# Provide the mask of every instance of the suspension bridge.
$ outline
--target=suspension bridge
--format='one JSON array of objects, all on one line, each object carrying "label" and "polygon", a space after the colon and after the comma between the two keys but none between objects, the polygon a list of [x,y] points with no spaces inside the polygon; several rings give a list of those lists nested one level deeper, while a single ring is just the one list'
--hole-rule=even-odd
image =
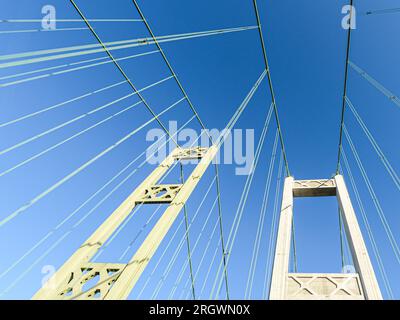
[{"label": "suspension bridge", "polygon": [[[350,76],[360,79],[397,113],[400,100],[385,83],[385,79],[377,79],[351,56],[353,29],[347,29],[342,92],[337,92],[342,104],[336,106],[336,157],[330,176],[314,176],[314,172],[307,172],[308,178],[298,180],[291,164],[297,160],[286,143],[292,137],[281,122],[287,115],[281,111],[268,58],[268,41],[262,21],[265,17],[256,0],[249,1],[253,24],[157,36],[138,0],[126,1],[135,19],[91,19],[78,1],[68,0],[69,8],[77,17],[69,19],[54,19],[56,23],[76,24],[80,27],[60,27],[46,31],[40,28],[0,30],[0,36],[14,37],[33,34],[44,36],[80,32],[85,32],[92,38],[92,43],[10,52],[0,55],[0,87],[3,106],[23,89],[37,106],[28,112],[8,110],[0,119],[1,145],[0,178],[5,182],[2,211],[0,217],[0,229],[3,233],[0,296],[4,299],[18,297],[20,292],[30,292],[33,299],[244,299],[340,299],[375,300],[399,298],[397,271],[400,263],[396,217],[386,212],[386,205],[365,164],[365,157],[375,159],[376,169],[386,184],[390,184],[395,198],[400,190],[400,181],[395,164],[372,123],[364,118],[365,110],[353,100]],[[186,44],[212,39],[215,43],[228,36],[233,38],[252,33],[260,68],[253,79],[246,78],[244,93],[227,118],[213,119],[221,128],[215,135],[201,115],[205,112],[213,113],[218,104],[207,109],[195,102],[164,46],[171,43]],[[335,273],[320,269],[305,273],[298,262],[296,222],[302,219],[302,212],[296,213],[295,198],[330,197],[335,200],[336,212],[322,212],[334,215],[338,224],[326,226],[337,234],[341,260]],[[251,113],[261,127],[247,175],[235,176],[234,170],[224,170],[219,162],[224,147],[232,144],[233,130]],[[98,25],[140,26],[144,32],[140,37],[106,42],[97,30]],[[141,80],[126,65],[151,58],[158,59]],[[2,19],[1,25],[38,25],[42,19]],[[104,78],[100,86],[95,80],[87,90],[80,81],[83,74]],[[55,81],[59,84],[44,102],[39,98],[47,96],[42,81]],[[366,18],[398,13],[398,9],[366,11]],[[194,126],[200,133],[196,139],[183,143],[181,138]],[[369,153],[360,152],[360,135],[368,142]],[[157,129],[158,139],[147,141],[149,129]],[[103,68],[119,77],[116,82],[104,74]],[[109,128],[101,138],[93,140],[102,128]],[[179,119],[179,126],[171,129],[170,119]],[[35,181],[23,178],[30,171],[34,172]],[[149,81],[149,73],[157,74],[158,79]],[[153,157],[161,158],[158,164],[148,160]],[[350,25],[355,16],[350,9]],[[384,117],[385,110],[374,110]],[[56,205],[49,208],[49,198]],[[89,188],[85,181],[93,183]]]}]

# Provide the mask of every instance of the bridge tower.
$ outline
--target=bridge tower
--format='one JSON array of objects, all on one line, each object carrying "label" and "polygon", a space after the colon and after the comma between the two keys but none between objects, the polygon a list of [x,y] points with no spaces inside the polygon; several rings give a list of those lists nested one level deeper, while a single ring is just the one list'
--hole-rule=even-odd
[{"label": "bridge tower", "polygon": [[[381,300],[382,296],[353,207],[342,175],[336,175],[333,179],[315,180],[294,180],[293,176],[285,179],[279,225],[270,292],[270,300]],[[289,264],[292,230],[293,208],[293,197],[320,197],[322,196],[336,196],[339,206],[356,272],[332,274],[326,273],[289,273]]]},{"label": "bridge tower", "polygon": [[[32,298],[41,300],[48,299],[54,300],[59,299],[74,299],[87,300],[94,299],[115,300],[126,299],[135,285],[165,236],[175,221],[186,202],[218,151],[216,144],[208,148],[199,147],[184,149],[178,147],[157,167],[153,171],[103,223],[75,252]],[[135,207],[141,204],[152,205],[162,203],[168,205],[165,211],[131,259],[127,264],[115,263],[96,263],[90,261],[104,244],[124,222]],[[157,183],[177,161],[199,159],[198,164],[183,184],[161,184]],[[83,286],[97,276],[98,282],[86,290]]]}]

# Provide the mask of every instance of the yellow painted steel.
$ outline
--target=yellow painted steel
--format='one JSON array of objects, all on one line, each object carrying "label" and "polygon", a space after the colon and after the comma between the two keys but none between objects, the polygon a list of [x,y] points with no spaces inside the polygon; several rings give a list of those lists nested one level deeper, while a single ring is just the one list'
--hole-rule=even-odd
[{"label": "yellow painted steel", "polygon": [[[218,151],[216,145],[208,148],[175,149],[131,194],[76,251],[39,291],[32,298],[34,299],[126,299],[177,217],[188,199]],[[127,218],[137,204],[160,203],[170,203],[165,211],[131,259],[127,264],[99,263],[90,263],[90,261],[106,241]],[[184,184],[180,185],[158,185],[157,183],[172,165],[177,161],[194,158],[201,159]],[[167,188],[170,197],[166,199],[165,194],[157,203],[157,194],[148,195],[150,200],[146,200],[146,196],[151,190],[156,192]],[[93,286],[84,291],[85,284],[95,277],[99,277],[99,281]]]}]

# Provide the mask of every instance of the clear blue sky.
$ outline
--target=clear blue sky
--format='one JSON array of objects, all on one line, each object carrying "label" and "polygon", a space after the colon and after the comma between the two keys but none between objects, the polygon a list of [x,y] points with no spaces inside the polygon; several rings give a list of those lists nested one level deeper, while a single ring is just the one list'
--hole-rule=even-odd
[{"label": "clear blue sky", "polygon": [[[258,0],[273,80],[291,171],[296,179],[328,178],[335,172],[347,32],[341,28],[341,9],[348,1]],[[238,33],[168,43],[162,45],[172,64],[207,127],[223,129],[264,68],[257,30]],[[147,145],[144,130],[34,205],[0,229],[0,274],[141,152]],[[0,219],[4,218],[101,151],[150,118],[149,113],[141,105],[5,176],[0,177]],[[127,172],[78,212],[74,218],[49,238],[0,280],[0,292],[13,285],[1,298],[30,298],[40,286],[43,266],[54,265],[57,269],[153,168],[145,165],[14,286],[13,282],[116,185],[127,176]],[[353,33],[350,59],[396,94],[400,92],[398,55],[400,45],[396,37],[400,27],[399,14],[366,16],[368,10],[398,7],[396,0],[355,1],[357,12],[357,29]],[[251,25],[256,24],[252,1],[235,0],[173,1],[138,1],[155,34],[163,35]],[[0,89],[0,123],[5,122],[122,80],[121,76],[111,64]],[[341,272],[337,209],[334,199],[305,199],[295,201],[296,240],[299,272]],[[400,164],[399,133],[400,109],[353,71],[349,70],[348,95],[396,170]],[[274,123],[269,131],[229,265],[230,294],[232,298],[243,298],[275,130]],[[0,146],[1,150],[131,92],[128,85],[121,86],[72,103],[60,109],[0,129]],[[400,221],[395,201],[399,193],[352,115],[347,111],[346,123],[372,182],[397,241]],[[0,55],[92,43],[96,42],[89,30],[46,33],[1,34]],[[111,115],[137,101],[135,96],[0,157],[0,172],[17,163]],[[399,268],[373,204],[346,142],[345,147],[396,299],[400,297]],[[246,177],[235,176],[233,165],[221,165],[221,182],[225,237],[229,233]],[[168,70],[158,54],[120,62],[139,89],[169,75]],[[139,18],[130,0],[100,1],[76,0],[87,18]],[[153,211],[154,207],[139,211],[97,261],[116,262]],[[264,81],[236,128],[254,128],[258,142],[270,99],[267,85]],[[92,24],[104,42],[147,37],[146,28],[139,22]],[[276,164],[273,179],[252,297],[261,299],[277,172]],[[41,9],[48,1],[19,0],[3,2],[0,19],[41,19]],[[173,80],[144,92],[143,94],[158,113],[182,96]],[[150,298],[183,234],[182,227],[140,298]],[[51,66],[104,56],[100,54],[0,70],[0,77]],[[186,247],[183,247],[157,298],[168,298],[186,258]],[[137,298],[169,239],[183,219],[181,214],[130,297]],[[195,243],[215,198],[213,188],[190,232],[191,242]],[[189,217],[193,215],[214,175],[210,169],[188,203]],[[194,270],[198,266],[217,217],[215,209],[193,256]],[[189,106],[183,103],[162,117],[163,122],[176,119],[180,126],[192,116]],[[217,234],[212,240],[196,282],[196,292],[200,292],[218,240]],[[77,19],[78,15],[68,1],[52,0],[59,18]],[[38,29],[40,24],[1,24],[1,30]],[[211,268],[211,275],[200,298],[208,298],[220,256],[218,250],[217,261]],[[190,290],[182,288],[189,276],[186,268],[174,298],[186,297]],[[153,50],[146,47],[113,51],[119,57]],[[157,219],[153,219],[132,246],[126,259],[132,254]],[[370,251],[383,293],[387,297],[375,258]],[[84,27],[83,23],[71,24],[59,23],[57,28]],[[168,182],[178,183],[178,175],[170,175]],[[359,214],[360,223],[365,236],[366,231]],[[199,130],[199,125],[192,121],[191,126]],[[351,189],[355,209],[359,212]]]}]

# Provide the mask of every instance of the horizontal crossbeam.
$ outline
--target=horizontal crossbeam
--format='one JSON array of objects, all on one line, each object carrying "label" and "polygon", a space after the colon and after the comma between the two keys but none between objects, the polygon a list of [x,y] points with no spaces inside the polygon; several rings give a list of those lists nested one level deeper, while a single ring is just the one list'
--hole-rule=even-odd
[{"label": "horizontal crossbeam", "polygon": [[162,184],[160,185],[154,185],[150,187],[145,189],[143,196],[136,201],[136,204],[166,204],[171,203],[180,190],[183,184]]},{"label": "horizontal crossbeam", "polygon": [[332,196],[336,196],[336,185],[334,179],[317,179],[315,180],[295,180],[293,183],[293,197],[311,197]]}]

